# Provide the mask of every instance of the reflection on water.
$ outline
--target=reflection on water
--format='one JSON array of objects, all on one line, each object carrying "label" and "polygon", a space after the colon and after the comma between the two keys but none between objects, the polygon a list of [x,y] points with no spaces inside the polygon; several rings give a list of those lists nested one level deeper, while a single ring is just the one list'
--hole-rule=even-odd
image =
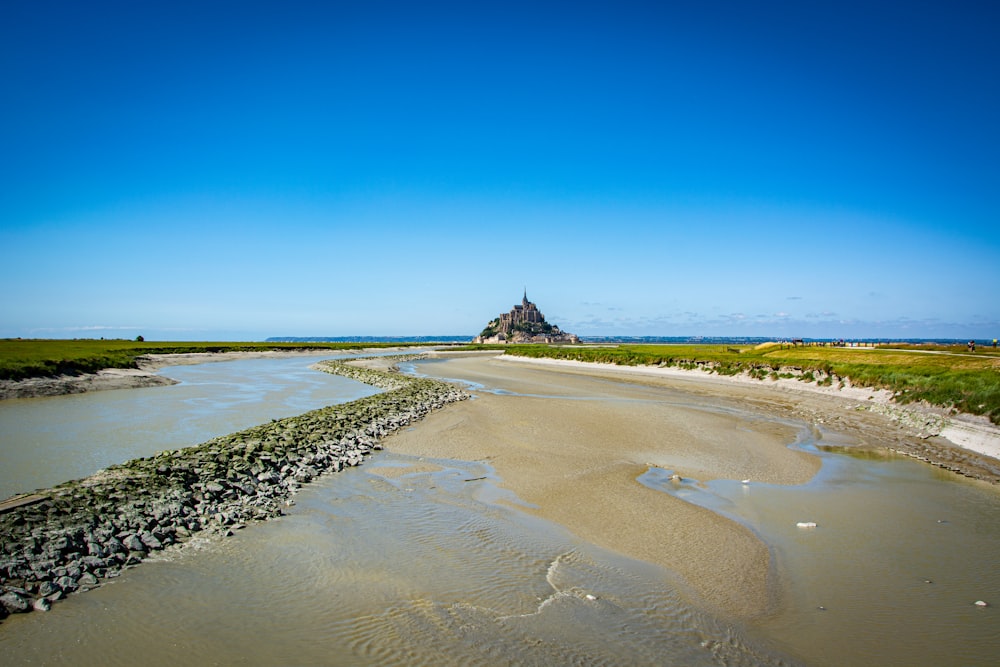
[{"label": "reflection on water", "polygon": [[[758,665],[783,663],[741,633],[691,607],[669,572],[589,547],[557,528],[492,502],[506,496],[489,481],[492,471],[482,464],[439,461],[440,468],[428,470],[429,464],[383,452],[360,468],[325,478],[298,495],[298,504],[281,520],[247,528],[227,540],[177,554],[130,571],[111,584],[57,605],[50,614],[9,619],[0,630],[0,662],[55,664],[70,658],[73,664],[166,664],[196,656],[199,664],[395,665],[594,664]],[[420,472],[405,473],[406,467],[419,463]]]},{"label": "reflection on water", "polygon": [[379,390],[353,380],[310,369],[310,365],[332,354],[271,359],[249,359],[164,368],[158,373],[180,381],[178,385],[107,391],[62,396],[0,401],[0,499],[90,475],[107,466],[162,451],[194,445],[277,418],[292,416],[314,409],[374,394]]},{"label": "reflection on water", "polygon": [[[1000,570],[995,559],[1000,552],[1000,502],[996,489],[902,457],[856,452],[856,456],[823,452],[822,472],[806,486],[790,487],[720,479],[702,485],[693,480],[672,481],[668,471],[652,469],[640,478],[640,482],[709,508],[751,528],[770,546],[778,569],[783,607],[773,616],[755,625],[814,664],[904,664],[908,665],[993,664],[1000,651],[1000,620],[994,610],[975,607],[974,601],[1000,597]],[[816,523],[816,527],[798,527],[799,523]]]}]

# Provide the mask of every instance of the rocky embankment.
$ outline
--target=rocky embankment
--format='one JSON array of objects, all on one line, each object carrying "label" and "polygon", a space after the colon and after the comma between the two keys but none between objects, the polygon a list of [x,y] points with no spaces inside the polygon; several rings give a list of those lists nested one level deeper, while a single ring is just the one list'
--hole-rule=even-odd
[{"label": "rocky embankment", "polygon": [[0,619],[11,613],[50,609],[50,604],[71,593],[95,587],[158,550],[185,543],[196,535],[229,535],[247,523],[278,517],[292,494],[319,475],[360,464],[366,455],[380,448],[379,439],[449,403],[469,398],[467,392],[447,383],[328,361],[318,364],[324,370],[385,389],[384,393],[265,424],[188,448],[166,452],[114,466],[89,477],[37,492],[0,515]]}]

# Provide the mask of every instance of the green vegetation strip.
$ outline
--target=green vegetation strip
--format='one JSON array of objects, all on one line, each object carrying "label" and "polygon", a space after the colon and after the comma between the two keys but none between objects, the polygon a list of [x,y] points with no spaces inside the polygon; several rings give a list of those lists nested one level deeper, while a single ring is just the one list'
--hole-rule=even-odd
[{"label": "green vegetation strip", "polygon": [[634,366],[642,365],[703,370],[723,375],[747,374],[758,379],[794,378],[823,385],[839,386],[846,381],[854,386],[890,390],[899,404],[921,401],[971,414],[987,416],[993,423],[1000,424],[1000,354],[989,347],[970,354],[964,346],[930,349],[825,347],[770,344],[735,347],[731,345],[624,345],[613,346],[564,346],[530,345],[502,346],[506,354],[527,357],[560,359]]},{"label": "green vegetation strip", "polygon": [[350,350],[413,346],[418,343],[301,343],[189,342],[149,342],[145,341],[81,339],[73,340],[3,339],[0,343],[0,380],[18,380],[35,377],[51,377],[91,373],[110,368],[138,368],[138,357],[154,354],[214,353],[244,351],[248,352],[310,350]]}]

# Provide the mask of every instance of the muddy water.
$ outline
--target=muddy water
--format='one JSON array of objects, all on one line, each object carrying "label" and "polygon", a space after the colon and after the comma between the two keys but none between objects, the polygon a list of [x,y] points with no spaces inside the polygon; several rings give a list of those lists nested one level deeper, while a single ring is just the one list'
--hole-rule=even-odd
[{"label": "muddy water", "polygon": [[[651,472],[640,482],[706,506],[751,527],[773,550],[781,603],[774,614],[742,626],[704,614],[672,573],[587,545],[560,528],[517,512],[519,501],[496,487],[494,471],[484,463],[417,460],[384,451],[357,469],[324,478],[302,491],[284,519],[246,528],[227,540],[205,542],[129,571],[102,588],[57,604],[50,613],[13,617],[0,624],[0,664],[174,664],[181,660],[203,664],[393,665],[598,664],[618,665],[803,664],[993,664],[1000,653],[1000,618],[995,607],[976,609],[974,599],[1000,600],[995,554],[1000,553],[1000,498],[994,489],[973,484],[905,460],[864,460],[812,450],[825,461],[820,475],[806,486],[782,487],[726,481],[675,484]],[[815,530],[794,527],[803,519],[817,522]],[[434,369],[447,376],[447,364]]]},{"label": "muddy water", "polygon": [[296,415],[317,408],[370,395],[378,390],[353,380],[309,369],[310,365],[333,354],[272,359],[252,359],[163,368],[157,373],[181,382],[176,385],[135,389],[115,390],[53,397],[0,400],[0,499],[90,475],[112,464],[195,444],[277,418]]},{"label": "muddy water", "polygon": [[522,514],[495,504],[501,494],[489,481],[491,470],[481,464],[419,461],[382,453],[361,468],[325,478],[298,495],[298,503],[283,520],[248,527],[229,539],[170,556],[127,572],[109,585],[59,604],[49,614],[10,618],[0,630],[0,660],[3,664],[156,665],[194,659],[198,664],[297,665],[653,664],[732,665],[780,664],[775,657],[732,628],[695,610],[667,572],[588,547],[554,526],[531,521]]},{"label": "muddy water", "polygon": [[[798,655],[808,656],[810,664],[991,665],[1000,657],[1000,616],[995,608],[978,608],[977,599],[1000,603],[1000,502],[996,489],[902,457],[871,455],[857,458],[844,454],[817,452],[825,461],[819,476],[804,486],[786,487],[726,480],[699,484],[696,480],[672,481],[662,470],[650,471],[639,480],[649,486],[710,508],[750,527],[770,546],[777,570],[782,604],[777,614],[755,621],[753,626]],[[799,523],[815,523],[816,527],[798,527]]]}]

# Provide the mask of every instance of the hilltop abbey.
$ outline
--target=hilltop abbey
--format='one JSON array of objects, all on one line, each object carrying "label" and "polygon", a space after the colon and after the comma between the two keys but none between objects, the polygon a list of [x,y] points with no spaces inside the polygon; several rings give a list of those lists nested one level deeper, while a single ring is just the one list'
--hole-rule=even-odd
[{"label": "hilltop abbey", "polygon": [[546,322],[544,316],[534,303],[527,300],[526,289],[521,304],[517,304],[507,313],[503,313],[488,323],[480,335],[473,339],[473,343],[551,343],[555,342],[578,343],[580,339],[574,334],[562,332],[559,327]]}]

